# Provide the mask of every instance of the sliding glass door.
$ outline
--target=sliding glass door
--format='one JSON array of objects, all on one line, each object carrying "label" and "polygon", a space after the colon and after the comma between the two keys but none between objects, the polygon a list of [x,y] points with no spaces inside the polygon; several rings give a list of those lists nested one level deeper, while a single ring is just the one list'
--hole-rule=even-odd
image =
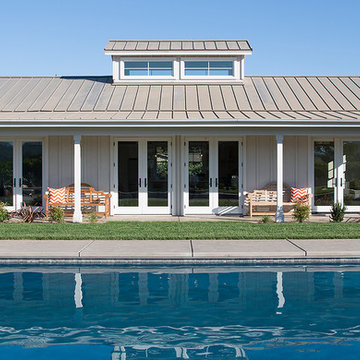
[{"label": "sliding glass door", "polygon": [[171,210],[170,201],[171,178],[170,173],[171,167],[169,147],[170,148],[170,140],[153,140],[135,139],[130,141],[126,140],[118,140],[116,153],[117,165],[117,205],[114,213],[123,214],[170,214]]},{"label": "sliding glass door", "polygon": [[13,210],[21,208],[24,204],[34,206],[42,206],[43,196],[43,141],[13,140],[15,141],[0,141],[0,201],[6,204],[8,210]]},{"label": "sliding glass door", "polygon": [[338,202],[345,205],[348,212],[356,211],[360,211],[360,140],[336,139],[334,140],[314,140],[313,145],[314,183],[313,191],[314,195],[313,210],[319,212],[328,212],[333,202]]},{"label": "sliding glass door", "polygon": [[189,138],[185,143],[185,155],[186,159],[185,182],[185,214],[239,214],[242,212],[241,203],[240,178],[241,180],[240,161],[241,155],[240,151],[241,147],[241,141],[228,139],[218,139],[214,138],[207,140]]}]

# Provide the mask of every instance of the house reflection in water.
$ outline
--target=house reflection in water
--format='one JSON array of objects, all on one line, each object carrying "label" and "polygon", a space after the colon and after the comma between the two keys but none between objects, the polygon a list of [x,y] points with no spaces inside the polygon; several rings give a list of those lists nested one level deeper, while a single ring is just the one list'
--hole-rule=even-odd
[{"label": "house reflection in water", "polygon": [[[307,336],[311,333],[324,334],[341,334],[344,329],[351,329],[359,325],[360,301],[360,268],[338,268],[320,267],[266,268],[247,267],[140,268],[119,268],[105,271],[96,267],[78,268],[0,268],[0,310],[1,328],[14,329],[7,333],[2,331],[0,338],[0,351],[3,344],[26,346],[27,342],[34,346],[34,338],[45,332],[41,346],[60,344],[104,344],[111,347],[111,359],[142,358],[162,358],[201,359],[221,354],[223,359],[246,358],[247,347],[265,343],[276,338]],[[351,313],[344,313],[344,309],[350,309]]]}]

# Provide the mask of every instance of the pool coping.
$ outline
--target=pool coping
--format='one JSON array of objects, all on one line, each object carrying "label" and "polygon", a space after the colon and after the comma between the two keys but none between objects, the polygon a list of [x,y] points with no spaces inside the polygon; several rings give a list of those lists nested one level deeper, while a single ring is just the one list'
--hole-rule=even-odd
[{"label": "pool coping", "polygon": [[287,264],[307,264],[311,263],[334,264],[360,263],[360,239],[352,239],[270,240],[253,240],[0,240],[0,264],[24,264],[89,265],[154,264]]}]

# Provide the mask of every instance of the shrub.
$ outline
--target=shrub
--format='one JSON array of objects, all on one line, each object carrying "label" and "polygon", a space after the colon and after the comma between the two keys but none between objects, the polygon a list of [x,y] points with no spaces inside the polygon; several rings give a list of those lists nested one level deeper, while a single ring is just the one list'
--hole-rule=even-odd
[{"label": "shrub", "polygon": [[98,222],[98,218],[96,214],[96,212],[91,212],[89,215],[89,222],[92,223],[96,223]]},{"label": "shrub", "polygon": [[330,214],[330,221],[333,222],[342,222],[344,219],[345,212],[346,210],[346,206],[345,206],[340,203],[336,202],[337,203],[333,202],[331,207]]},{"label": "shrub", "polygon": [[3,222],[8,220],[9,218],[9,214],[5,207],[6,205],[5,203],[1,202],[0,203],[0,222]]},{"label": "shrub", "polygon": [[293,216],[299,223],[303,223],[304,221],[309,220],[310,214],[310,210],[311,212],[310,206],[306,204],[301,202],[297,202],[295,206]]},{"label": "shrub", "polygon": [[22,222],[26,223],[30,223],[34,222],[34,220],[38,219],[42,219],[46,216],[43,209],[41,207],[37,207],[27,206],[25,202],[24,201],[22,207],[18,210],[11,212],[10,216],[13,218],[13,217],[20,218]]},{"label": "shrub", "polygon": [[61,223],[65,222],[64,221],[64,219],[65,215],[64,210],[57,206],[53,206],[50,211],[50,217],[51,221]]},{"label": "shrub", "polygon": [[258,222],[261,223],[266,224],[271,223],[273,222],[270,217],[271,216],[263,216],[261,220]]}]

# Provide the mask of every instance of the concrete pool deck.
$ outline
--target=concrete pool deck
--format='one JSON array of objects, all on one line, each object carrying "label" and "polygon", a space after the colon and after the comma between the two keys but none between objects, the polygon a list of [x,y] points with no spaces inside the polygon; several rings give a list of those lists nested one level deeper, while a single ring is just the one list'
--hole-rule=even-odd
[{"label": "concrete pool deck", "polygon": [[86,264],[121,263],[218,263],[234,262],[243,263],[257,263],[332,262],[355,262],[360,263],[360,239],[321,239],[317,240],[0,240],[0,264],[23,263],[43,263],[66,264],[82,263]]}]

